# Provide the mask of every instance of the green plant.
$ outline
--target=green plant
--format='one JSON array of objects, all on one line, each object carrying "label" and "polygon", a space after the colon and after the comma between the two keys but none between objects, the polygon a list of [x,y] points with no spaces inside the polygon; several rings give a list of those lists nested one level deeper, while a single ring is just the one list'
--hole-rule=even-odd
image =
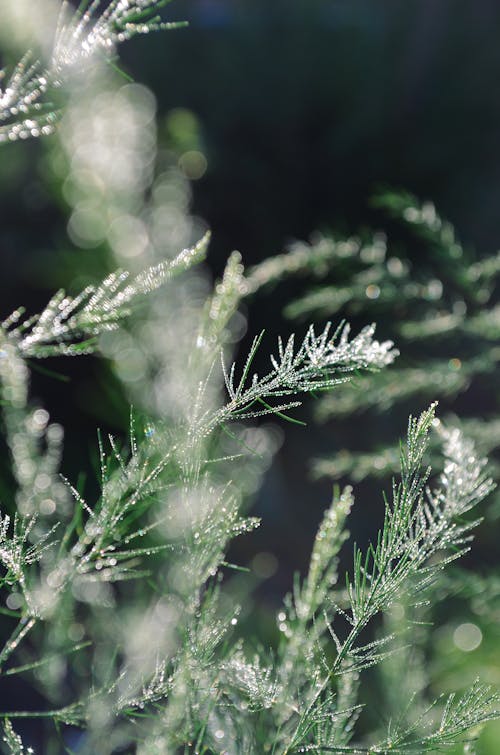
[{"label": "green plant", "polygon": [[[352,318],[373,317],[398,344],[402,352],[394,369],[355,380],[357,389],[342,387],[314,403],[315,414],[320,423],[331,423],[341,441],[312,463],[313,476],[360,481],[377,478],[383,482],[399,468],[396,419],[410,411],[415,402],[423,403],[438,397],[448,425],[459,428],[474,440],[482,454],[492,455],[488,469],[498,481],[498,421],[496,379],[498,360],[498,255],[482,257],[462,246],[452,225],[440,217],[431,202],[422,203],[406,192],[385,192],[375,197],[372,204],[383,211],[390,233],[367,233],[346,239],[317,234],[310,244],[296,242],[287,253],[265,261],[249,272],[250,292],[268,290],[286,276],[305,276],[309,290],[285,308],[285,316],[299,320],[307,317],[338,316]],[[381,664],[377,689],[390,716],[405,716],[399,694],[390,690],[413,689],[412,717],[429,703],[430,689],[453,684],[452,678],[471,678],[479,667],[493,679],[498,671],[488,649],[496,644],[493,616],[497,607],[495,570],[481,564],[481,573],[455,567],[434,587],[427,606],[419,608],[421,626],[414,634],[411,650]],[[404,599],[384,620],[389,627],[400,630],[408,618]],[[485,514],[492,536],[498,521],[498,498]],[[440,446],[437,436],[429,444],[427,463],[439,464]],[[482,527],[482,561],[488,560],[489,540],[487,527]],[[461,630],[473,632],[475,640],[463,645],[459,636]],[[359,416],[356,434],[350,432],[353,412]],[[431,626],[447,621],[441,632]],[[474,412],[481,405],[481,417]]]},{"label": "green plant", "polygon": [[[386,222],[393,221],[392,237],[380,232],[345,239],[321,234],[310,244],[298,242],[286,253],[265,261],[249,271],[249,290],[255,294],[275,286],[285,277],[300,276],[306,278],[308,291],[285,307],[285,317],[296,321],[322,317],[376,318],[401,346],[401,356],[395,369],[358,380],[358,391],[339,389],[316,404],[316,417],[321,422],[369,412],[373,415],[388,410],[405,414],[415,401],[440,400],[452,411],[456,397],[467,392],[473,399],[482,390],[495,401],[494,383],[499,354],[496,344],[499,336],[498,278],[500,270],[499,254],[482,258],[461,245],[451,224],[440,217],[431,202],[420,203],[413,195],[402,192],[386,192],[376,196],[372,204],[385,212]],[[314,474],[335,479],[346,473],[361,481],[368,474],[383,476],[398,470],[399,456],[397,444],[383,445],[377,437],[380,448],[351,453],[345,449],[334,457],[314,460]],[[472,415],[463,421],[463,427],[481,446],[481,452],[488,454],[498,446],[498,421],[494,406],[487,405],[487,415],[477,419]]]},{"label": "green plant", "polygon": [[[373,326],[364,327],[351,339],[349,326],[308,328],[297,346],[293,336],[279,343],[267,374],[255,374],[253,364],[265,336],[256,337],[241,368],[232,363],[231,348],[239,304],[256,286],[256,271],[246,276],[237,252],[229,257],[222,279],[211,289],[195,267],[205,254],[210,235],[172,255],[172,243],[196,233],[183,208],[183,185],[175,171],[153,174],[152,96],[137,85],[123,85],[106,63],[115,58],[116,44],[136,33],[164,26],[150,17],[164,2],[114,0],[97,16],[101,3],[83,3],[75,16],[63,16],[51,61],[45,66],[20,64],[1,95],[5,141],[52,133],[57,118],[62,151],[66,153],[70,230],[76,243],[109,247],[133,272],[117,271],[73,297],[58,291],[40,315],[28,316],[18,309],[0,329],[0,384],[5,440],[9,449],[15,494],[6,504],[0,528],[1,586],[5,601],[0,667],[6,691],[12,677],[22,676],[44,701],[40,708],[2,710],[5,752],[26,752],[17,730],[23,721],[44,720],[43,745],[45,752],[151,753],[434,752],[468,740],[480,725],[496,716],[497,694],[478,682],[461,694],[432,702],[423,712],[390,723],[385,733],[357,731],[363,673],[404,650],[405,638],[391,632],[375,637],[381,618],[404,599],[410,618],[428,597],[443,569],[466,552],[477,520],[469,514],[493,487],[472,444],[459,431],[443,429],[432,407],[409,421],[407,440],[400,457],[401,473],[386,504],[383,525],[375,545],[354,549],[353,565],[345,586],[338,578],[338,553],[347,539],[346,522],[353,500],[351,488],[337,491],[318,531],[307,576],[297,582],[278,614],[279,641],[274,652],[237,637],[239,608],[232,601],[231,572],[239,567],[226,561],[229,542],[259,526],[257,520],[242,514],[273,452],[273,439],[266,427],[247,429],[241,421],[269,415],[290,419],[302,393],[335,391],[354,374],[384,372],[397,355],[391,341],[375,341]],[[82,481],[70,482],[59,476],[63,431],[29,396],[30,364],[50,356],[86,354],[98,350],[110,356],[133,398],[128,439],[98,436],[99,495],[91,497]],[[438,482],[431,481],[424,457],[432,424],[440,435],[446,465]],[[51,85],[62,97],[61,109],[38,106]],[[76,76],[65,74],[67,62],[83,67]],[[75,745],[75,728],[85,733]]]}]

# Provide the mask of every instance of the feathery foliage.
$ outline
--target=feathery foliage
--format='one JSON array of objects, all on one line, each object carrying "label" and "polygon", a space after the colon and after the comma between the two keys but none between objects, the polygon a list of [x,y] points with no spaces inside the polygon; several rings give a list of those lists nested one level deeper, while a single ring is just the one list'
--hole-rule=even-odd
[{"label": "feathery foliage", "polygon": [[100,0],[82,0],[77,10],[72,9],[66,0],[61,5],[60,15],[50,58],[47,63],[35,58],[29,52],[24,55],[8,78],[5,71],[0,71],[0,81],[5,80],[0,92],[0,142],[13,141],[52,134],[61,114],[61,108],[54,105],[52,99],[59,91],[71,87],[71,77],[87,74],[97,58],[112,61],[116,56],[117,47],[134,36],[164,29],[175,28],[180,24],[163,23],[157,13],[170,0],[113,0],[107,4]]},{"label": "feathery foliage", "polygon": [[[400,476],[394,482],[377,539],[365,548],[354,546],[353,563],[345,582],[339,577],[339,555],[349,536],[346,528],[353,501],[352,488],[337,489],[316,535],[307,576],[298,579],[277,614],[278,640],[273,651],[237,634],[240,610],[231,597],[231,573],[239,567],[226,561],[230,543],[260,525],[244,512],[273,454],[273,439],[266,427],[246,428],[242,421],[268,415],[285,418],[300,405],[301,395],[316,391],[338,393],[354,375],[366,381],[366,396],[376,384],[380,402],[389,394],[390,366],[398,354],[390,340],[375,341],[373,325],[363,326],[352,339],[347,323],[318,330],[309,325],[302,340],[280,339],[268,373],[258,375],[252,368],[264,334],[255,339],[240,369],[231,355],[231,329],[243,297],[290,272],[341,260],[380,261],[380,239],[367,248],[353,241],[271,261],[246,275],[239,255],[234,252],[213,291],[195,270],[208,245],[208,234],[179,254],[165,253],[157,229],[161,189],[170,178],[148,175],[149,154],[131,149],[144,182],[122,184],[92,157],[114,149],[113,133],[98,127],[99,150],[91,149],[96,133],[89,128],[74,208],[100,185],[99,207],[107,226],[98,240],[139,269],[114,273],[72,298],[59,290],[40,315],[28,316],[20,309],[3,322],[0,332],[0,394],[5,442],[9,450],[15,495],[3,503],[0,519],[0,586],[4,600],[0,665],[6,710],[1,710],[4,752],[31,753],[29,722],[44,720],[43,747],[72,752],[76,728],[83,732],[76,749],[82,753],[159,753],[436,752],[464,742],[483,724],[498,715],[498,694],[478,681],[464,692],[432,701],[415,716],[388,722],[385,732],[356,725],[363,712],[362,686],[368,670],[398,656],[407,628],[377,635],[381,622],[404,600],[410,619],[431,599],[442,572],[467,551],[479,519],[474,510],[493,488],[483,460],[460,430],[443,428],[435,417],[434,405],[409,421],[407,439],[399,455]],[[69,153],[73,139],[83,134],[78,98],[111,87],[116,113],[129,112],[133,143],[142,105],[121,90],[104,66],[115,56],[117,45],[137,34],[168,27],[155,16],[163,0],[83,2],[73,15],[64,2],[51,60],[46,66],[23,59],[0,94],[3,141],[51,133],[61,114],[43,99],[52,90],[65,89],[69,114],[60,141]],[[99,490],[61,476],[63,430],[30,396],[30,360],[103,351],[116,354],[125,340],[130,354],[142,353],[146,365],[128,386],[138,408],[131,411],[128,438],[97,435]],[[12,709],[8,702],[13,675],[38,692],[38,709],[27,695],[26,709]],[[442,475],[436,480],[425,462],[432,426],[440,436],[433,448],[445,458]],[[439,243],[449,243],[450,229],[437,226]],[[92,67],[90,83],[74,73]],[[356,285],[378,286],[361,273]],[[121,222],[134,233],[115,234]],[[494,275],[484,265],[477,276]],[[403,704],[412,707],[414,689]]]},{"label": "feathery foliage", "polygon": [[110,275],[99,286],[89,286],[75,298],[67,296],[63,289],[57,292],[40,315],[35,315],[23,321],[24,309],[18,309],[0,325],[5,343],[13,344],[16,350],[25,357],[40,357],[91,352],[96,345],[96,337],[105,331],[117,329],[124,318],[130,314],[130,307],[140,297],[160,287],[163,283],[201,260],[205,253],[210,236],[208,232],[195,246],[184,250],[171,261],[165,261],[139,274],[129,282],[130,272],[120,270]]}]

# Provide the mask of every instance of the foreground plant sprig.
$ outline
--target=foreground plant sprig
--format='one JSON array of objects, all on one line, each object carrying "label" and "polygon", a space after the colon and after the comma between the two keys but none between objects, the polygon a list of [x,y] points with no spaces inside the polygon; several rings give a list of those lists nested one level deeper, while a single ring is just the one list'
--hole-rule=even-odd
[{"label": "foreground plant sprig", "polygon": [[240,377],[236,383],[236,366],[234,362],[228,373],[223,364],[225,384],[231,401],[223,411],[235,417],[246,418],[259,416],[272,412],[280,412],[298,406],[298,402],[288,402],[271,407],[265,403],[267,399],[280,398],[305,392],[322,391],[328,390],[348,379],[346,375],[362,369],[380,369],[392,363],[398,353],[391,341],[379,342],[373,338],[375,325],[364,327],[357,336],[349,340],[350,326],[344,323],[330,336],[331,323],[328,323],[320,334],[316,335],[314,327],[310,326],[299,346],[295,348],[295,336],[291,335],[286,343],[279,339],[277,356],[271,356],[272,371],[261,377],[251,373],[251,367],[263,338],[263,333],[254,340]]}]

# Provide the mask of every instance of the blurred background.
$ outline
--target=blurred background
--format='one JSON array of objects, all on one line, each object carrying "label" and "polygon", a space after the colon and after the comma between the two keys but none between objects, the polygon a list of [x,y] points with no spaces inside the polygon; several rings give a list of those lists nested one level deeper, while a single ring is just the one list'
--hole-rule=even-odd
[{"label": "blurred background", "polygon": [[[500,246],[500,45],[500,4],[492,0],[292,0],[175,0],[164,14],[169,20],[188,19],[189,28],[138,39],[121,48],[121,66],[128,76],[152,89],[158,99],[158,136],[163,161],[176,166],[189,182],[191,212],[214,232],[207,266],[214,278],[220,275],[229,252],[239,249],[248,267],[283,251],[295,240],[307,240],[319,231],[341,237],[381,229],[388,232],[392,250],[403,248],[415,271],[428,262],[425,244],[408,243],[406,232],[373,204],[372,195],[389,186],[433,201],[441,215],[452,222],[471,262],[493,253]],[[404,433],[408,411],[422,411],[426,402],[419,398],[401,408],[318,425],[309,404],[296,414],[309,426],[282,425],[283,443],[253,507],[264,518],[260,533],[239,543],[233,559],[253,566],[262,581],[248,622],[259,626],[260,639],[272,642],[275,631],[274,611],[284,593],[291,588],[293,573],[306,567],[316,527],[331,496],[331,479],[311,479],[311,458],[393,442]],[[74,293],[86,281],[101,277],[112,265],[98,238],[82,238],[75,223],[68,227],[68,200],[62,180],[61,156],[50,140],[15,144],[0,151],[0,308],[5,317],[21,303],[35,313],[59,285]],[[126,433],[129,402],[108,367],[90,358],[46,364],[66,377],[63,382],[41,371],[35,373],[33,391],[66,427],[67,443],[64,472],[71,479],[82,466],[82,437],[88,448],[86,463],[91,476],[96,424],[108,431]],[[463,616],[459,598],[436,638],[437,655],[443,662],[434,676],[436,690],[463,685],[484,668],[486,679],[500,684],[500,602],[499,591],[489,596],[488,618]],[[251,336],[265,327],[269,345],[277,334],[304,327],[283,317],[284,306],[304,291],[304,280],[289,280],[278,286],[271,295],[249,299],[245,315],[249,328],[241,347],[243,354]],[[351,529],[358,543],[371,538],[382,515],[381,490],[389,481],[360,481]],[[441,408],[468,415],[494,413],[498,408],[497,371],[458,399],[452,394]],[[481,533],[472,558],[465,565],[481,572],[498,568],[498,521]],[[393,312],[363,310],[359,324],[377,320],[380,339],[391,336]],[[461,642],[456,628],[472,624],[481,631],[479,644]],[[482,741],[483,753],[497,753],[499,730],[492,727]],[[5,496],[10,485],[4,459],[0,498]],[[414,320],[410,303],[400,317]]]}]

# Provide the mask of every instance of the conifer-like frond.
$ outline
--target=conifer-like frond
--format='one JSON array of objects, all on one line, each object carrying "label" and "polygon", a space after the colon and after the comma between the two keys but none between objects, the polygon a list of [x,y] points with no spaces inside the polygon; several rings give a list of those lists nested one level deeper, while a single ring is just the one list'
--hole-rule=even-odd
[{"label": "conifer-like frond", "polygon": [[34,545],[30,543],[31,532],[36,522],[36,515],[29,518],[20,518],[16,513],[11,527],[11,519],[8,515],[0,516],[0,562],[6,571],[3,580],[9,584],[17,582],[23,590],[26,586],[26,574],[28,567],[40,560],[44,551],[47,547],[46,542],[52,533],[45,534],[39,537]]},{"label": "conifer-like frond", "polygon": [[132,278],[128,272],[120,271],[110,274],[99,286],[89,286],[75,298],[67,296],[63,290],[58,291],[52,298],[42,313],[23,321],[23,310],[18,310],[2,324],[5,339],[12,343],[23,357],[43,357],[59,355],[76,355],[93,351],[96,346],[96,337],[106,331],[115,330],[131,310],[137,300],[158,288],[173,277],[200,261],[204,256],[211,236],[207,232],[197,244],[180,252],[172,261],[166,261],[152,267]]},{"label": "conifer-like frond", "polygon": [[[498,718],[499,712],[500,696],[490,686],[481,684],[477,681],[461,695],[452,694],[430,706],[413,724],[407,727],[399,727],[397,723],[390,725],[387,739],[366,752],[381,753],[394,753],[398,755],[417,755],[428,752],[432,753],[445,751],[452,747],[473,741],[474,735],[467,732],[473,732],[490,720]],[[433,722],[433,714],[438,704],[443,702],[444,706],[437,724]],[[419,729],[423,729],[425,733],[418,734]]]},{"label": "conifer-like frond", "polygon": [[446,360],[437,359],[429,361],[426,367],[398,367],[380,376],[373,382],[362,375],[356,380],[355,384],[347,389],[341,389],[333,395],[325,396],[317,410],[318,417],[323,421],[331,417],[340,417],[372,408],[379,412],[387,410],[402,401],[420,395],[428,399],[435,395],[437,384],[441,396],[454,396],[467,388],[474,376],[493,372],[500,357],[496,348],[491,348],[475,358],[463,363],[454,359]]},{"label": "conifer-like frond", "polygon": [[29,53],[24,55],[8,78],[5,70],[0,71],[0,142],[13,141],[52,134],[56,123],[59,117],[59,109],[50,102],[43,100],[50,87],[50,72],[43,67],[40,61],[33,60]]},{"label": "conifer-like frond", "polygon": [[3,741],[7,748],[8,755],[34,755],[34,751],[31,747],[25,748],[21,738],[15,731],[9,719],[5,719],[3,726]]},{"label": "conifer-like frond", "polygon": [[[358,238],[354,237],[337,241],[327,237],[321,237],[312,244],[297,242],[293,244],[288,252],[269,258],[249,269],[246,279],[248,294],[253,294],[263,288],[275,285],[283,279],[296,275],[310,275],[314,278],[322,278],[330,268],[350,264],[359,259],[373,263],[385,259],[386,247],[384,236],[379,234],[373,237],[371,243],[364,243]],[[342,298],[341,288],[334,290],[334,301],[338,298]]]},{"label": "conifer-like frond", "polygon": [[244,269],[240,253],[234,251],[228,260],[221,280],[216,284],[213,296],[208,300],[205,310],[201,331],[197,341],[197,347],[210,353],[220,341],[225,329],[238,307],[242,298],[247,292],[247,284],[243,275]]},{"label": "conifer-like frond", "polygon": [[291,335],[286,342],[278,339],[278,354],[271,357],[272,370],[262,377],[251,371],[251,367],[262,340],[263,334],[254,340],[240,378],[236,380],[236,364],[232,365],[228,373],[224,368],[225,382],[230,401],[222,411],[218,421],[223,421],[225,415],[229,418],[255,417],[274,412],[281,412],[300,404],[295,401],[272,407],[266,403],[267,399],[279,398],[317,390],[327,390],[345,381],[347,374],[362,369],[380,369],[392,363],[398,353],[391,341],[380,342],[374,339],[375,325],[367,326],[349,341],[350,326],[344,323],[331,335],[331,323],[328,323],[320,334],[316,335],[314,327],[310,326],[299,346],[295,347],[295,336]]},{"label": "conifer-like frond", "polygon": [[[386,478],[397,473],[399,468],[400,450],[398,445],[383,447],[372,452],[360,453],[354,453],[344,450],[332,458],[317,458],[313,464],[313,473],[315,477],[327,477],[331,479],[339,479],[343,477],[347,477],[356,482],[363,480],[370,476],[375,477]],[[484,420],[469,419],[458,421],[456,417],[451,417],[444,422],[450,433],[453,427],[458,428],[463,435],[473,441],[478,453],[490,457],[491,453],[500,447],[500,419]],[[437,433],[430,435],[428,450],[428,460],[433,469],[439,469],[442,464],[442,442]],[[499,468],[498,462],[489,457],[488,467],[493,478],[498,478]]]},{"label": "conifer-like frond", "polygon": [[[445,706],[439,728],[434,731],[428,710],[425,715],[430,734],[418,739],[416,723],[398,734],[391,728],[387,741],[373,749],[348,745],[351,729],[334,725],[340,709],[331,696],[331,689],[344,676],[355,695],[349,697],[350,719],[357,709],[355,693],[358,675],[371,666],[379,663],[395,650],[395,636],[388,635],[367,643],[362,639],[365,628],[403,596],[410,601],[421,602],[436,577],[446,565],[466,552],[476,520],[468,520],[465,516],[492,488],[492,482],[484,473],[484,462],[476,457],[473,444],[457,430],[448,431],[437,425],[443,444],[445,466],[438,488],[428,488],[429,471],[423,464],[430,428],[436,421],[433,406],[417,418],[410,418],[406,445],[401,451],[401,480],[393,483],[393,500],[387,503],[384,524],[376,543],[363,551],[355,546],[353,572],[340,608],[336,579],[335,556],[346,537],[344,522],[350,506],[350,491],[335,501],[320,527],[311,560],[309,575],[302,588],[298,587],[278,619],[283,638],[281,654],[286,693],[284,700],[295,700],[296,711],[282,720],[282,737],[287,729],[291,732],[285,752],[302,751],[373,752],[423,752],[461,741],[468,729],[497,715],[492,709],[497,697],[485,688],[474,688],[457,701],[452,697]],[[326,635],[333,641],[335,658],[332,663],[323,649]],[[464,701],[477,692],[477,700],[467,720]],[[325,739],[325,730],[317,725],[324,720],[330,720],[330,735]],[[315,682],[311,689],[311,675]]]},{"label": "conifer-like frond", "polygon": [[98,60],[111,61],[116,55],[117,46],[138,35],[178,27],[183,24],[163,22],[158,14],[159,10],[167,4],[170,0],[113,0],[107,4],[101,0],[83,0],[77,10],[72,9],[67,0],[63,0],[50,59],[45,65],[28,53],[21,59],[10,76],[2,86],[2,79],[6,80],[6,71],[0,71],[0,143],[52,134],[60,118],[61,109],[51,101],[60,96],[59,91],[68,87],[76,74],[80,77],[87,67]]},{"label": "conifer-like frond", "polygon": [[[491,491],[493,484],[483,473],[484,462],[475,456],[473,444],[456,431],[443,431],[446,464],[438,489],[426,489],[428,472],[421,470],[422,460],[428,444],[428,433],[434,418],[434,412],[432,408],[416,419],[410,418],[407,445],[401,457],[402,478],[400,483],[394,483],[392,504],[387,503],[383,530],[376,544],[363,553],[356,547],[354,557],[354,579],[348,587],[350,615],[346,616],[355,636],[374,615],[388,609],[400,591],[404,589],[417,595],[429,585],[436,574],[449,560],[465,552],[471,531],[478,521],[465,521],[462,517]],[[344,655],[352,645],[352,637],[340,655]],[[453,551],[454,556],[441,555]]]},{"label": "conifer-like frond", "polygon": [[78,64],[93,56],[97,52],[107,59],[112,59],[116,52],[118,45],[134,37],[155,31],[176,28],[180,24],[162,22],[158,12],[171,0],[113,0],[106,4],[101,0],[83,0],[77,11],[70,11],[68,2],[63,2],[60,21],[56,36],[51,65],[59,72]]}]

